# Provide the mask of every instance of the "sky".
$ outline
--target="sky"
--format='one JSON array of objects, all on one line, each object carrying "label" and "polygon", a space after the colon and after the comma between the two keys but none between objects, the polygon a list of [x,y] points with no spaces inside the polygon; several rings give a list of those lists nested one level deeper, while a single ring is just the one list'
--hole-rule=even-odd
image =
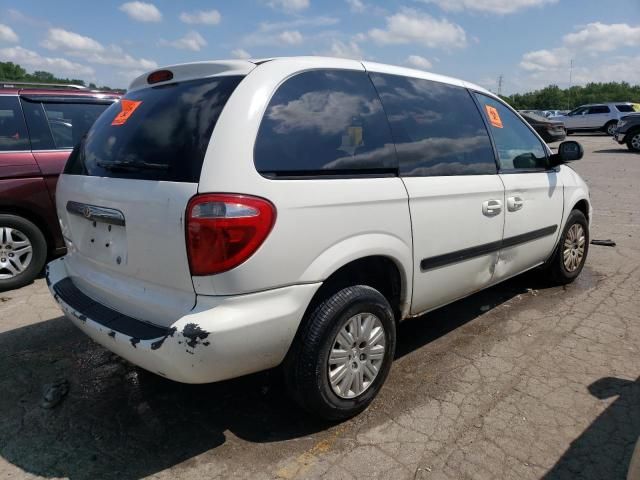
[{"label": "sky", "polygon": [[46,70],[63,77],[78,78],[101,85],[123,88],[136,76],[164,65],[195,61],[234,58],[257,58],[294,55],[324,55],[370,60],[422,69],[471,81],[497,92],[500,75],[503,94],[523,92],[553,84],[566,88],[571,80],[574,85],[595,81],[624,81],[640,85],[640,0],[406,0],[402,1],[344,0],[271,0],[103,1],[0,0],[0,60],[18,63],[29,71]]}]

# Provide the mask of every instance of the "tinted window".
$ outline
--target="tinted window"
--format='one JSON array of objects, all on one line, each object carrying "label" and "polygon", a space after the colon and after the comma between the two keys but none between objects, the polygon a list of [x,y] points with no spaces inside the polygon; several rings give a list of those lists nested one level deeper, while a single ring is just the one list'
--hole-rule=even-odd
[{"label": "tinted window", "polygon": [[392,75],[373,73],[371,78],[379,94],[390,123],[397,151],[401,175],[410,176],[496,174],[496,167],[493,149],[485,126],[476,105],[468,91],[462,88],[426,80]]},{"label": "tinted window", "polygon": [[547,167],[546,151],[541,142],[528,126],[511,110],[500,102],[482,94],[476,94],[479,101],[483,108],[483,112],[488,123],[497,149],[501,168],[505,170],[520,169],[538,169]]},{"label": "tinted window", "polygon": [[607,106],[591,106],[593,107],[589,107],[588,114],[596,114],[609,113],[610,111],[609,107]]},{"label": "tinted window", "polygon": [[587,112],[587,107],[579,107],[574,110],[568,113],[567,115],[572,116],[579,115]]},{"label": "tinted window", "polygon": [[29,101],[22,99],[22,106],[29,131],[32,148],[34,150],[42,150],[55,149],[55,145],[42,103],[33,101]]},{"label": "tinted window", "polygon": [[87,132],[101,113],[105,111],[108,106],[103,104],[81,103],[76,104],[70,103],[56,103],[46,102],[43,105],[56,149],[73,148]]},{"label": "tinted window", "polygon": [[0,96],[0,151],[10,151],[29,150],[30,146],[29,139],[19,101],[17,97],[11,96]]},{"label": "tinted window", "polygon": [[620,105],[616,105],[616,108],[621,112],[634,112],[633,106],[631,105],[627,105],[624,104]]},{"label": "tinted window", "polygon": [[72,153],[65,169],[65,173],[124,178],[186,182],[197,182],[211,134],[218,118],[229,97],[242,78],[238,76],[225,76],[174,83],[130,92],[119,102],[112,105],[100,116],[78,148]]},{"label": "tinted window", "polygon": [[366,73],[354,71],[330,70],[318,70],[301,73],[291,78],[281,85],[272,98],[264,115],[256,141],[254,154],[256,169],[265,176],[321,175],[388,172],[397,169],[394,149],[388,124],[378,97]]}]

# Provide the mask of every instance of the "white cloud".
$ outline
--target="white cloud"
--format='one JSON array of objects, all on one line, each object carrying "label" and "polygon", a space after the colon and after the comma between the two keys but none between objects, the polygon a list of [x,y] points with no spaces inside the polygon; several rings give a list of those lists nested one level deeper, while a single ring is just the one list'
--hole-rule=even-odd
[{"label": "white cloud", "polygon": [[358,13],[362,13],[365,11],[366,7],[364,3],[360,0],[346,0],[346,1],[350,8],[351,12]]},{"label": "white cloud", "polygon": [[253,58],[251,54],[245,50],[240,48],[238,48],[231,51],[231,55],[235,58],[240,59],[246,59]]},{"label": "white cloud", "polygon": [[426,58],[418,55],[411,55],[406,59],[406,63],[414,67],[421,69],[428,69],[432,67],[432,63]]},{"label": "white cloud", "polygon": [[299,31],[295,30],[293,31],[284,31],[279,34],[277,38],[282,44],[289,45],[297,45],[303,42],[303,37]]},{"label": "white cloud", "polygon": [[0,41],[2,42],[15,43],[19,41],[19,38],[12,28],[4,24],[0,24]]},{"label": "white cloud", "polygon": [[598,52],[604,52],[614,50],[620,47],[633,47],[640,44],[640,26],[631,26],[627,24],[605,24],[598,22],[587,24],[583,29],[577,32],[568,34],[563,37],[564,44],[569,47],[579,48],[587,51]]},{"label": "white cloud", "polygon": [[305,9],[310,6],[310,0],[271,0],[268,4],[270,7],[283,10],[287,12],[297,12]]},{"label": "white cloud", "polygon": [[[612,51],[619,48],[637,46],[640,42],[640,26],[636,27],[625,24],[604,24],[598,22],[587,25],[577,32],[566,34],[562,39],[562,45],[552,49],[545,49],[528,52],[523,55],[520,64],[521,69],[531,72],[550,72],[560,70],[564,72],[568,71],[571,59],[575,59],[583,63],[593,63],[597,67],[605,62],[596,60],[599,53]],[[585,53],[593,60],[586,58]]]},{"label": "white cloud", "polygon": [[161,40],[160,45],[166,45],[171,46],[175,48],[181,49],[185,49],[193,51],[199,51],[208,44],[206,41],[198,32],[194,31],[190,31],[182,37],[176,40],[172,41]]},{"label": "white cloud", "polygon": [[335,40],[331,45],[329,55],[336,57],[355,59],[359,60],[363,58],[363,53],[359,45],[355,41],[351,41],[347,43],[337,40]]},{"label": "white cloud", "polygon": [[137,1],[123,3],[119,8],[119,9],[127,14],[131,19],[142,22],[158,22],[162,20],[162,14],[154,4]]},{"label": "white cloud", "polygon": [[104,47],[98,42],[92,38],[59,28],[51,28],[48,31],[47,38],[40,44],[44,47],[51,50],[67,50],[91,52],[100,52],[104,50]]},{"label": "white cloud", "polygon": [[85,36],[66,30],[58,28],[50,28],[42,46],[51,50],[62,50],[68,55],[80,58],[90,63],[119,67],[120,68],[150,69],[157,68],[157,64],[155,61],[143,58],[135,58],[129,54],[125,53],[122,48],[116,45],[104,46],[93,38]]},{"label": "white cloud", "polygon": [[556,3],[559,0],[420,0],[424,3],[431,3],[436,4],[442,9],[446,11],[451,11],[455,12],[465,10],[483,12],[487,12],[495,14],[508,14],[532,7],[539,7],[548,4]]},{"label": "white cloud", "polygon": [[19,46],[0,49],[0,58],[6,61],[11,61],[20,65],[30,67],[36,70],[47,70],[57,75],[74,77],[85,76],[93,77],[95,73],[94,69],[88,66],[73,62],[63,58],[57,57],[44,57],[34,51]]},{"label": "white cloud", "polygon": [[206,11],[182,12],[179,17],[182,22],[189,24],[197,24],[216,25],[220,23],[221,19],[221,15],[216,9]]},{"label": "white cloud", "polygon": [[80,56],[90,63],[112,66],[121,68],[141,70],[142,69],[148,70],[157,68],[158,64],[153,60],[142,58],[136,58],[126,53],[119,47],[115,45],[110,45],[102,52],[98,52],[86,54],[86,53],[78,55],[74,52],[68,52],[72,55]]},{"label": "white cloud", "polygon": [[545,49],[529,52],[524,54],[519,66],[528,71],[542,71],[555,70],[561,68],[567,69],[569,67],[571,56],[569,50],[563,47],[560,47],[549,50]]},{"label": "white cloud", "polygon": [[368,37],[378,44],[382,45],[395,44],[417,44],[433,48],[441,47],[448,48],[461,48],[467,45],[466,33],[462,27],[445,19],[439,20],[429,15],[413,9],[405,9],[386,18],[387,25],[385,29],[373,29],[368,32]]}]

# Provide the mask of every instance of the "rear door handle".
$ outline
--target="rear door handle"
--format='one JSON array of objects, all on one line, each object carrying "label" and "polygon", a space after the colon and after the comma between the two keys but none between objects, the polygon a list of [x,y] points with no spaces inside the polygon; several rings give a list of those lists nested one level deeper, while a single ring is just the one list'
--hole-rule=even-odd
[{"label": "rear door handle", "polygon": [[524,200],[522,197],[518,196],[511,196],[513,197],[508,197],[507,202],[507,206],[509,211],[516,211],[522,209],[522,208],[524,204]]},{"label": "rear door handle", "polygon": [[502,210],[502,201],[493,199],[483,202],[482,207],[483,214],[489,216],[493,216],[499,214]]}]

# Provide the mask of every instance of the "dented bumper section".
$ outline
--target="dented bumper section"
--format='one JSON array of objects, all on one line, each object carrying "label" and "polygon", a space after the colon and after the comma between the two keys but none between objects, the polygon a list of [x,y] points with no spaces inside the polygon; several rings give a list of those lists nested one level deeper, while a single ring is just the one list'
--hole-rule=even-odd
[{"label": "dented bumper section", "polygon": [[49,289],[67,317],[96,342],[140,367],[173,380],[188,383],[208,383],[236,377],[277,366],[284,358],[294,337],[307,305],[320,284],[297,285],[251,294],[235,296],[198,296],[196,306],[168,327],[162,327],[126,315],[95,301],[77,287],[67,272],[63,257],[47,265],[46,276]]}]

